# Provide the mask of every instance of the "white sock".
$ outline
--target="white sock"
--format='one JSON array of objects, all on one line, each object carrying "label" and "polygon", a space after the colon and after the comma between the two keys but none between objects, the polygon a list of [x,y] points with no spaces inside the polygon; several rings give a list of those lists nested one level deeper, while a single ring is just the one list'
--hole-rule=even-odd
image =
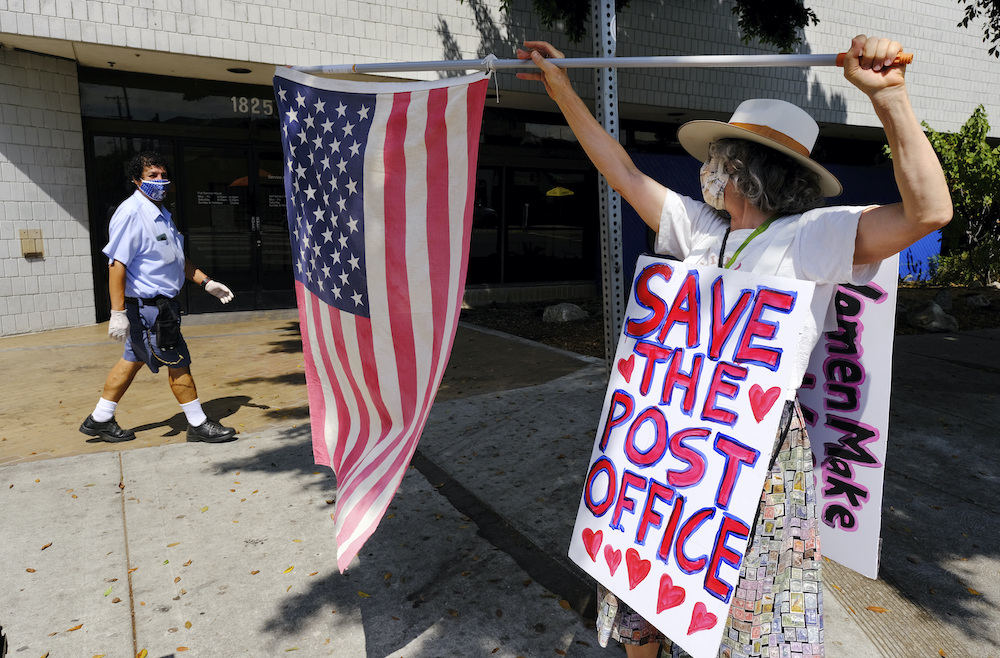
[{"label": "white sock", "polygon": [[199,399],[196,398],[194,401],[180,405],[184,413],[189,424],[193,427],[200,426],[207,418],[207,417],[203,410]]},{"label": "white sock", "polygon": [[95,409],[91,415],[95,422],[107,422],[113,418],[118,403],[105,399],[102,396],[99,400]]}]

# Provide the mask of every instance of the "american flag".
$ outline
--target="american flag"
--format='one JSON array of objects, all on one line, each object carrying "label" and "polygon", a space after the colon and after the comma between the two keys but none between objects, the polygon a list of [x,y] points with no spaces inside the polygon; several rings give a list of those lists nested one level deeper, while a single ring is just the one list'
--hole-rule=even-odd
[{"label": "american flag", "polygon": [[277,69],[274,80],[285,160],[285,188],[316,463],[332,466],[337,478],[335,521],[338,567],[342,573],[379,523],[401,481],[412,456],[446,366],[454,338],[465,281],[471,229],[478,142],[488,80],[486,73],[436,82],[374,83],[324,79],[289,69]]}]

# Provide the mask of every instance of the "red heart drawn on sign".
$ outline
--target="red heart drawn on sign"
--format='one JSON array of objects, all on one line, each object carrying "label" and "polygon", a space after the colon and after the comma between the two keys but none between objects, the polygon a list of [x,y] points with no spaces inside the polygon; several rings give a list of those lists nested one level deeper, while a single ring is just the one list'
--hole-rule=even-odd
[{"label": "red heart drawn on sign", "polygon": [[630,382],[630,378],[634,368],[635,356],[633,353],[628,359],[620,359],[617,365],[618,370],[625,378],[626,382]]},{"label": "red heart drawn on sign", "polygon": [[685,590],[680,586],[674,586],[671,579],[668,574],[663,574],[660,580],[657,613],[678,606],[685,600],[686,594]]},{"label": "red heart drawn on sign", "polygon": [[758,423],[765,417],[770,410],[780,394],[780,387],[773,387],[765,391],[756,383],[750,388],[749,397],[753,414]]},{"label": "red heart drawn on sign", "polygon": [[637,550],[633,548],[629,548],[626,552],[626,561],[629,577],[630,589],[635,589],[645,578],[648,574],[651,568],[651,562],[641,558]]},{"label": "red heart drawn on sign", "polygon": [[717,622],[717,617],[715,614],[708,612],[706,606],[701,602],[697,602],[694,607],[691,622],[688,631],[688,636],[695,632],[712,628]]},{"label": "red heart drawn on sign", "polygon": [[603,534],[601,530],[595,532],[586,527],[582,533],[582,538],[586,549],[592,560],[596,562],[598,553],[603,540]]},{"label": "red heart drawn on sign", "polygon": [[622,555],[621,551],[615,549],[610,545],[606,545],[604,551],[604,555],[609,567],[610,573],[613,577],[620,563]]}]

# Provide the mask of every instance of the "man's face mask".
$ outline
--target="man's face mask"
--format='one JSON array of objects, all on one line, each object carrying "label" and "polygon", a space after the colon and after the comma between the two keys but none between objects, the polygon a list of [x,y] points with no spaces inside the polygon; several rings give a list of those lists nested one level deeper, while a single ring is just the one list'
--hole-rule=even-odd
[{"label": "man's face mask", "polygon": [[703,164],[700,170],[700,178],[703,197],[706,203],[712,207],[721,211],[725,210],[725,204],[724,193],[726,186],[730,179],[730,175],[726,172],[719,161],[714,158]]},{"label": "man's face mask", "polygon": [[161,201],[165,196],[170,185],[170,181],[162,179],[157,179],[153,180],[143,180],[138,188],[153,201]]}]

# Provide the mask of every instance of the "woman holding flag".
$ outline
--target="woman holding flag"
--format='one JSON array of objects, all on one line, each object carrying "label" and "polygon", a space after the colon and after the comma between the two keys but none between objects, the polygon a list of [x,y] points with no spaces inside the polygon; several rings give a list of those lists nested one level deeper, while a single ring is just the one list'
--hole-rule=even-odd
[{"label": "woman holding flag", "polygon": [[[905,66],[893,64],[902,48],[898,41],[855,36],[844,62],[844,77],[868,96],[883,126],[893,155],[894,173],[902,201],[896,204],[862,207],[822,207],[825,198],[838,195],[843,188],[834,176],[810,157],[819,129],[814,120],[800,108],[780,100],[760,99],[742,102],[728,122],[694,121],[681,126],[677,136],[684,149],[704,163],[701,170],[703,201],[681,196],[639,171],[620,143],[603,129],[571,86],[565,70],[546,60],[564,56],[547,42],[528,41],[516,56],[534,61],[539,72],[517,74],[519,78],[541,81],[596,167],[656,234],[655,250],[694,265],[711,265],[816,282],[812,311],[796,361],[796,382],[804,375],[812,348],[835,314],[829,313],[837,284],[864,284],[873,277],[882,261],[950,222],[952,214],[950,195],[939,162],[910,105],[904,80]],[[723,657],[786,655],[793,643],[802,656],[822,656],[822,581],[812,455],[799,405],[791,398],[786,404],[767,477],[719,653]],[[683,650],[615,596],[599,588],[599,629],[603,623],[631,658],[654,658],[663,646],[665,655],[684,656]]]}]

